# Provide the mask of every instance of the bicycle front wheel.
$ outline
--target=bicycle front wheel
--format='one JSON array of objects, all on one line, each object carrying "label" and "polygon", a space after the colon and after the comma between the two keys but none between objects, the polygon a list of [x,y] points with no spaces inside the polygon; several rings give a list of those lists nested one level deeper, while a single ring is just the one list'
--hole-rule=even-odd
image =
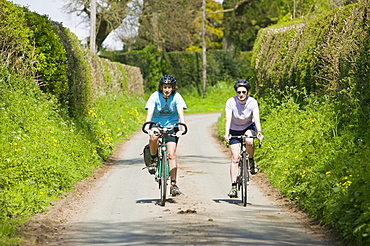
[{"label": "bicycle front wheel", "polygon": [[161,179],[160,194],[160,202],[161,206],[164,206],[166,201],[167,185],[167,178],[168,180],[167,172],[168,168],[167,167],[168,163],[167,156],[167,152],[164,152],[162,156],[161,165],[162,165],[161,172],[161,176],[160,181]]},{"label": "bicycle front wheel", "polygon": [[248,178],[248,174],[247,157],[246,153],[242,153],[241,167],[241,193],[243,206],[246,206],[247,204],[247,196],[248,190],[247,192]]}]

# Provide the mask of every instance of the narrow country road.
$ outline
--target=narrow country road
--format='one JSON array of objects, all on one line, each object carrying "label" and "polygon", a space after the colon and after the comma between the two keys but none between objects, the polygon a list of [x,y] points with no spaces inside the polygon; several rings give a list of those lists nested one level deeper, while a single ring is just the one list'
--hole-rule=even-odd
[{"label": "narrow country road", "polygon": [[252,182],[249,188],[249,203],[247,207],[242,207],[240,199],[229,199],[227,195],[230,187],[229,174],[229,160],[228,153],[221,149],[212,136],[212,128],[220,114],[202,114],[200,115],[187,115],[186,118],[189,129],[189,133],[181,138],[178,150],[179,175],[178,182],[179,187],[183,194],[177,197],[169,199],[164,207],[158,206],[159,192],[158,185],[147,171],[142,169],[144,165],[140,154],[148,138],[145,134],[138,132],[127,142],[118,154],[117,164],[110,169],[96,184],[86,198],[79,212],[71,218],[65,227],[63,236],[59,238],[59,242],[51,242],[47,245],[183,245],[289,245],[327,245],[323,239],[316,237],[305,230],[296,219],[280,209],[264,196],[256,185]]}]

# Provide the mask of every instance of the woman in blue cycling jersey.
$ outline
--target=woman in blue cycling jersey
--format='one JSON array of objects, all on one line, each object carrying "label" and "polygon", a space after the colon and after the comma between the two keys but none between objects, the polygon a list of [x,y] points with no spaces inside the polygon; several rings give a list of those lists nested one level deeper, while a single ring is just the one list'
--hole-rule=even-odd
[{"label": "woman in blue cycling jersey", "polygon": [[[231,198],[237,197],[237,185],[236,181],[238,174],[238,165],[240,157],[240,149],[241,139],[234,138],[230,139],[230,135],[234,136],[249,135],[256,135],[259,141],[263,140],[262,130],[260,122],[259,108],[256,100],[248,95],[251,88],[251,86],[249,82],[245,80],[239,80],[234,83],[234,88],[237,94],[233,97],[227,100],[225,109],[226,111],[225,141],[229,143],[232,156],[231,160],[230,173],[232,188],[228,195]],[[249,156],[249,160],[251,165],[251,173],[256,174],[258,170],[253,158],[254,154],[254,142],[252,138],[247,140],[246,150]]]},{"label": "woman in blue cycling jersey", "polygon": [[[172,128],[176,122],[180,122],[185,124],[184,111],[187,107],[185,102],[182,97],[177,91],[176,80],[172,75],[165,75],[160,78],[158,90],[151,95],[146,104],[145,108],[147,111],[146,122],[151,121],[158,123],[163,127]],[[173,130],[176,136],[169,136],[167,139],[167,148],[169,161],[171,181],[171,186],[170,191],[173,196],[181,194],[176,183],[177,175],[176,151],[178,140],[184,131],[181,125]],[[155,174],[156,170],[156,161],[158,145],[158,137],[154,133],[157,128],[153,127],[147,126],[147,130],[149,137],[149,145],[151,156],[151,164],[148,169],[150,174]]]}]

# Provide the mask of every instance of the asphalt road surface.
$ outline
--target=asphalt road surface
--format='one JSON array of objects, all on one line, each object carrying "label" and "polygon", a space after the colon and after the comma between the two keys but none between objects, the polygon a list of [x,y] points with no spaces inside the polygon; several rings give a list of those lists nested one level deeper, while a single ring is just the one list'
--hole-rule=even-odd
[{"label": "asphalt road surface", "polygon": [[213,127],[220,114],[186,115],[189,131],[187,135],[181,137],[178,149],[178,185],[183,194],[177,197],[169,197],[164,207],[159,205],[159,192],[158,185],[147,170],[143,170],[143,158],[140,154],[143,147],[148,141],[148,136],[139,131],[133,135],[118,154],[117,164],[98,181],[96,186],[86,198],[82,212],[70,222],[66,234],[59,243],[63,245],[248,245],[279,245],[327,245],[323,239],[315,236],[304,229],[297,219],[282,210],[267,197],[262,194],[260,190],[252,180],[249,190],[248,205],[243,207],[240,199],[230,199],[227,195],[230,189],[229,168],[229,157],[228,152],[223,151],[212,136]]}]

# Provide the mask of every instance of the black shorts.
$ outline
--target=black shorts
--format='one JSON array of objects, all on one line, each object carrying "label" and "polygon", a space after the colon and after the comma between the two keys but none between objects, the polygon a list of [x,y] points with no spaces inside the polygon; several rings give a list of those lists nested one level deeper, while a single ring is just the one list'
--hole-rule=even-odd
[{"label": "black shorts", "polygon": [[[230,135],[235,136],[240,136],[244,135],[247,130],[252,130],[256,132],[256,127],[254,123],[253,122],[250,126],[245,129],[241,131],[237,131],[230,129]],[[242,140],[239,138],[234,138],[230,139],[229,143],[230,145],[234,144],[241,143]]]},{"label": "black shorts", "polygon": [[179,130],[178,126],[177,128],[176,126],[173,130],[169,131],[169,134],[166,139],[167,142],[175,142],[177,145],[179,138],[176,136],[172,136],[172,134],[174,134],[178,132]]},{"label": "black shorts", "polygon": [[[175,128],[168,132],[169,133],[166,139],[166,142],[175,142],[177,145],[179,138],[176,136],[172,136],[172,134],[174,134],[178,132],[179,130],[178,126],[177,128],[176,126]],[[155,127],[154,125],[151,125],[150,128]]]}]

